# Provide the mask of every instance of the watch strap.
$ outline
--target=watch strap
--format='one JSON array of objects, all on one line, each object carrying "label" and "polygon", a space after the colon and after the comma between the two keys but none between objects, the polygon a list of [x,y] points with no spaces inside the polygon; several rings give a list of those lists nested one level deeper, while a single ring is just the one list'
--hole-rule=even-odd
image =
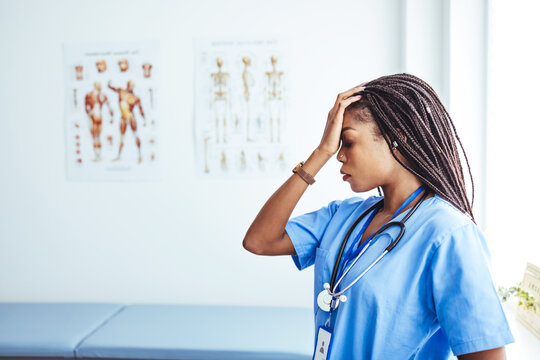
[{"label": "watch strap", "polygon": [[300,162],[292,171],[301,177],[304,181],[310,185],[312,185],[315,181],[314,177],[303,169],[302,167],[304,164],[304,162]]}]

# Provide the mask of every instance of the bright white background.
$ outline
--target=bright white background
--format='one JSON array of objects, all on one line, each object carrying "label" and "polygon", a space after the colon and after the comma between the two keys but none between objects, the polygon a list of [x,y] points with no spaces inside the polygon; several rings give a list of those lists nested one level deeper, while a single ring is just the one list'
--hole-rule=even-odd
[{"label": "bright white background", "polygon": [[[193,142],[193,39],[200,37],[285,37],[290,40],[291,86],[288,117],[292,146],[290,167],[307,158],[320,139],[328,111],[338,92],[375,77],[405,71],[421,77],[433,86],[449,110],[469,156],[475,180],[476,196],[474,211],[480,227],[486,232],[493,259],[493,273],[496,284],[509,285],[521,280],[527,260],[540,265],[539,238],[528,224],[534,224],[539,193],[536,187],[539,121],[535,107],[538,81],[537,23],[531,1],[444,0],[256,1],[241,0],[161,1],[4,1],[0,1],[0,301],[68,301],[276,305],[310,307],[312,303],[313,269],[298,272],[289,257],[258,257],[247,252],[240,246],[245,232],[265,201],[290,175],[260,180],[200,180],[195,173]],[[160,41],[162,63],[160,97],[163,181],[118,183],[65,181],[63,66],[62,43],[67,42],[131,41],[140,39]],[[320,208],[332,200],[356,195],[340,179],[338,162],[333,158],[317,176],[317,183],[307,191],[292,215]]]},{"label": "bright white background", "polygon": [[[359,83],[385,74],[399,72],[402,67],[401,35],[403,15],[399,1],[351,1],[330,5],[326,2],[292,2],[208,1],[185,2],[111,1],[2,1],[1,21],[2,51],[2,94],[0,143],[2,147],[1,206],[0,301],[89,301],[205,303],[312,306],[313,270],[298,272],[289,257],[259,257],[245,251],[240,243],[262,204],[290,175],[262,180],[200,180],[195,171],[193,147],[193,40],[200,36],[287,36],[291,43],[291,96],[289,110],[290,130],[294,137],[291,168],[310,154],[320,139],[328,111],[338,93]],[[164,182],[143,183],[66,182],[64,164],[63,67],[62,46],[64,42],[85,41],[132,40],[156,39],[160,42],[162,63],[160,101]],[[355,195],[341,180],[337,160],[331,160],[295,211],[301,213],[321,207],[333,199]]]},{"label": "bright white background", "polygon": [[[537,84],[540,80],[538,65],[540,61],[540,47],[537,40],[540,30],[537,15],[540,11],[540,3],[532,0],[508,1],[494,0],[489,3],[489,30],[487,54],[488,76],[486,85],[487,111],[485,134],[487,155],[486,160],[486,235],[490,241],[493,265],[493,275],[496,283],[507,287],[522,280],[527,261],[540,266],[540,239],[535,226],[538,222],[538,205],[540,201],[540,189],[537,184],[540,171],[538,140],[540,132],[540,116],[536,105],[540,94]],[[506,348],[510,359],[536,359],[540,353],[540,341],[517,322],[514,317],[517,300],[512,299],[504,305],[516,342]]]},{"label": "bright white background", "polygon": [[537,107],[540,97],[540,73],[538,67],[540,63],[540,47],[538,40],[540,29],[537,16],[540,12],[540,3],[532,0],[521,0],[516,2],[493,1],[490,11],[491,15],[491,31],[489,41],[488,117],[486,129],[487,145],[487,180],[486,233],[492,241],[491,245],[494,265],[494,275],[501,283],[510,284],[521,280],[527,261],[540,267],[540,237],[535,228],[538,223],[540,196],[539,178],[540,172],[540,113]]}]

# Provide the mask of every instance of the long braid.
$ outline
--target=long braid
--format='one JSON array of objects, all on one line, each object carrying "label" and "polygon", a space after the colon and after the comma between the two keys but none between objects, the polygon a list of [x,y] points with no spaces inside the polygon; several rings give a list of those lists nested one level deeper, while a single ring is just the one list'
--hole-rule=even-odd
[{"label": "long braid", "polygon": [[[391,152],[396,160],[409,171],[419,178],[428,189],[440,196],[471,217],[475,221],[472,209],[474,202],[474,183],[469,162],[462,143],[458,135],[453,121],[433,89],[421,79],[409,74],[396,74],[382,77],[364,84],[363,98],[359,101],[350,105],[346,111],[356,113],[356,117],[363,121],[368,119],[361,118],[355,110],[368,108],[381,134],[391,149],[393,140],[397,142],[400,152],[410,165],[404,163]],[[472,185],[472,204],[468,200],[463,173],[458,150],[456,139],[465,157]],[[406,142],[401,138],[406,137]]]}]

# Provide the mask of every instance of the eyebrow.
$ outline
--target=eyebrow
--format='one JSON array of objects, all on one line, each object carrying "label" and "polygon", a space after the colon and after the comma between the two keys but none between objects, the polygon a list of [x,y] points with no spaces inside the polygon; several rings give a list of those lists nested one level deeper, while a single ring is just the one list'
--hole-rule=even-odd
[{"label": "eyebrow", "polygon": [[342,129],[341,132],[341,137],[345,131],[350,130],[355,130],[354,128],[350,127],[346,127]]}]

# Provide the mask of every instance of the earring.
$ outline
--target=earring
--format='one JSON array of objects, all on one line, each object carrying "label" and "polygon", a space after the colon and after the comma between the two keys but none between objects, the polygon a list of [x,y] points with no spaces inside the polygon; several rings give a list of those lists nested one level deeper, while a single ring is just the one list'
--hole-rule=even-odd
[{"label": "earring", "polygon": [[393,149],[396,149],[398,146],[397,142],[395,141],[393,141],[392,146]]}]

